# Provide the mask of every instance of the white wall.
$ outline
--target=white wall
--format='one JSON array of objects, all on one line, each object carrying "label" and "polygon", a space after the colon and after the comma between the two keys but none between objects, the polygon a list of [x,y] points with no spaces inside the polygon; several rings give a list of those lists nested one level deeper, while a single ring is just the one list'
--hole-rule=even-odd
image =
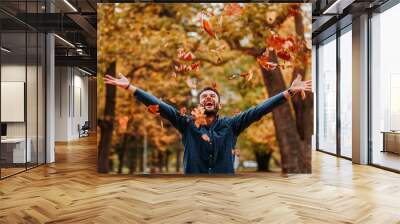
[{"label": "white wall", "polygon": [[80,72],[78,69],[70,67],[56,67],[56,76],[55,107],[55,126],[56,130],[55,135],[55,141],[67,141],[79,138],[78,128],[78,124],[82,126],[86,120],[88,122],[88,78],[84,76],[84,73]]}]

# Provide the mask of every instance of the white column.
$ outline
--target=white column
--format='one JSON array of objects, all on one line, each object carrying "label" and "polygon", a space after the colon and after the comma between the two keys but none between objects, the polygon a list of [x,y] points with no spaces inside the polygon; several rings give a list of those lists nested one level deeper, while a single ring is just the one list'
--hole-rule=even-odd
[{"label": "white column", "polygon": [[54,34],[47,34],[46,39],[46,60],[47,64],[46,71],[46,86],[47,84],[46,95],[47,99],[46,100],[47,105],[46,110],[46,142],[47,147],[46,150],[46,163],[50,163],[55,162],[55,147],[54,143],[55,129],[55,49]]},{"label": "white column", "polygon": [[354,19],[352,25],[352,66],[353,79],[352,80],[352,93],[353,97],[352,102],[352,159],[354,163],[361,164],[368,164],[368,88],[368,38],[368,15],[362,15],[359,17]]}]

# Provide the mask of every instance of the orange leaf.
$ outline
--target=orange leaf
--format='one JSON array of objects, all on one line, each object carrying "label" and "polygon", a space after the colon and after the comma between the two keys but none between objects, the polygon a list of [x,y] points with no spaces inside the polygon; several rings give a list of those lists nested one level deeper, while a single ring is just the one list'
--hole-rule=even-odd
[{"label": "orange leaf", "polygon": [[232,16],[240,16],[242,12],[242,9],[238,3],[232,3],[230,4],[226,4],[224,7],[224,12],[227,14],[225,15]]},{"label": "orange leaf", "polygon": [[216,38],[215,32],[214,34],[211,24],[207,21],[207,20],[203,19],[203,28],[211,37]]},{"label": "orange leaf", "polygon": [[247,72],[242,72],[240,75],[240,76],[245,78],[247,80],[245,81],[250,81],[251,80],[253,76],[253,72],[251,70]]},{"label": "orange leaf", "polygon": [[181,116],[185,116],[187,111],[186,107],[182,107],[182,109],[181,107],[179,111]]},{"label": "orange leaf", "polygon": [[205,117],[206,117],[204,113],[204,108],[200,106],[199,106],[195,108],[194,108],[191,113],[193,117],[195,125],[198,129],[201,125],[205,125],[207,124],[206,121]]},{"label": "orange leaf", "polygon": [[212,81],[211,86],[213,89],[217,89],[218,86],[216,82],[214,81]]},{"label": "orange leaf", "polygon": [[273,33],[272,33],[270,37],[268,38],[267,43],[268,46],[273,48],[273,49],[278,51],[279,50],[281,49],[283,44],[284,44],[285,40],[285,39]]},{"label": "orange leaf", "polygon": [[148,111],[154,114],[158,114],[159,116],[159,105],[155,104],[157,105],[149,105],[148,107]]}]

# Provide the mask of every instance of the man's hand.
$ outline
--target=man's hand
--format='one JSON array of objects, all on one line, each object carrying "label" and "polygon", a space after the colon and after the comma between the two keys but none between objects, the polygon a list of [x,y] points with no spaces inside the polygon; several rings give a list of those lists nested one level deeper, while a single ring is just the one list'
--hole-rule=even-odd
[{"label": "man's hand", "polygon": [[303,101],[306,97],[306,92],[312,92],[312,80],[302,81],[302,77],[301,75],[297,75],[296,79],[293,82],[291,86],[288,90],[284,92],[285,97],[288,99],[298,93],[300,93],[302,97]]},{"label": "man's hand", "polygon": [[106,75],[104,78],[104,82],[107,84],[112,85],[126,89],[128,89],[134,92],[136,88],[134,86],[130,85],[130,83],[129,81],[123,74],[119,73],[118,78],[113,77],[109,75]]}]

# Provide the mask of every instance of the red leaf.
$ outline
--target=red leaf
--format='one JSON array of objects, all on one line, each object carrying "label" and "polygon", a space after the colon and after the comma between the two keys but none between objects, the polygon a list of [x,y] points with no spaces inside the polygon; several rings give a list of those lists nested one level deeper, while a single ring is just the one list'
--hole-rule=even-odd
[{"label": "red leaf", "polygon": [[282,50],[281,50],[277,52],[277,56],[282,59],[287,61],[291,60],[291,57],[288,51]]},{"label": "red leaf", "polygon": [[300,14],[300,11],[297,9],[290,8],[288,11],[288,15],[291,16],[295,16]]},{"label": "red leaf", "polygon": [[203,19],[203,28],[211,37],[216,38],[215,32],[214,34],[211,24],[207,21],[207,20]]},{"label": "red leaf", "polygon": [[226,4],[224,7],[224,12],[227,14],[225,15],[232,16],[240,16],[242,12],[242,9],[238,3],[229,3],[231,4]]},{"label": "red leaf", "polygon": [[275,34],[271,34],[271,35],[267,41],[267,44],[270,48],[271,46],[274,50],[278,50],[277,51],[281,49],[283,44],[284,44],[285,40],[285,39]]},{"label": "red leaf", "polygon": [[191,52],[187,52],[183,57],[182,59],[186,61],[192,61],[195,57]]},{"label": "red leaf", "polygon": [[178,58],[186,61],[192,61],[195,57],[193,53],[189,52],[185,52],[183,48],[180,48],[176,51],[178,51]]},{"label": "red leaf", "polygon": [[159,105],[155,104],[157,105],[149,105],[148,107],[148,111],[154,114],[160,115],[159,114]]},{"label": "red leaf", "polygon": [[200,62],[196,62],[198,63],[195,63],[190,66],[191,70],[199,71],[200,66]]}]

